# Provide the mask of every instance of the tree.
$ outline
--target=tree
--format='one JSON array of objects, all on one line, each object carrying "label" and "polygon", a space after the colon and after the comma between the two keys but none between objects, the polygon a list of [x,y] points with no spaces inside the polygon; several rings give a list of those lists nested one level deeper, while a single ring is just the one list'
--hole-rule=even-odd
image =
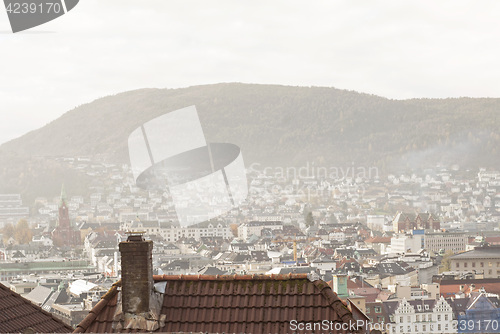
[{"label": "tree", "polygon": [[443,257],[441,261],[440,273],[448,271],[452,270],[451,269],[451,256],[454,255],[453,251],[449,250],[447,250]]},{"label": "tree", "polygon": [[33,234],[29,227],[28,222],[24,219],[20,219],[17,223],[15,228],[14,237],[20,244],[27,244],[32,240]]},{"label": "tree", "polygon": [[312,213],[313,212],[308,212],[307,216],[306,214],[306,220],[305,218],[306,224],[309,228],[310,227],[313,225],[314,225],[314,219]]},{"label": "tree", "polygon": [[230,229],[232,233],[235,237],[238,237],[238,226],[240,225],[236,224],[230,224]]},{"label": "tree", "polygon": [[8,223],[10,224],[5,225],[2,231],[3,232],[3,236],[5,242],[6,241],[11,237],[14,237],[15,230],[12,224]]}]

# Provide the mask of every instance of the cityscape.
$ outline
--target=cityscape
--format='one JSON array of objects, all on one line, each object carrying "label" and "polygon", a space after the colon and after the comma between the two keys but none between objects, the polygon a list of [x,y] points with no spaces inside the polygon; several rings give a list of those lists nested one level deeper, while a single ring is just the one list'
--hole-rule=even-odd
[{"label": "cityscape", "polygon": [[243,0],[192,1],[166,0],[4,0],[0,11],[0,334],[94,333],[237,334],[500,334],[500,45],[500,1],[421,1]]},{"label": "cityscape", "polygon": [[134,235],[152,244],[152,274],[169,276],[313,275],[329,285],[336,295],[369,320],[370,326],[388,333],[415,332],[461,333],[460,323],[468,324],[479,310],[490,312],[492,325],[500,318],[500,171],[462,169],[458,165],[399,174],[380,175],[375,167],[370,174],[362,172],[340,175],[318,172],[327,168],[272,168],[263,168],[257,163],[247,169],[249,192],[245,203],[215,218],[185,227],[180,226],[168,191],[140,189],[135,183],[129,166],[94,161],[87,157],[59,157],[68,167],[93,177],[95,181],[87,194],[77,194],[61,185],[61,195],[54,198],[38,197],[31,203],[25,203],[20,194],[0,194],[2,234],[0,252],[2,284],[73,328],[77,328],[101,299],[124,274],[122,245]]}]

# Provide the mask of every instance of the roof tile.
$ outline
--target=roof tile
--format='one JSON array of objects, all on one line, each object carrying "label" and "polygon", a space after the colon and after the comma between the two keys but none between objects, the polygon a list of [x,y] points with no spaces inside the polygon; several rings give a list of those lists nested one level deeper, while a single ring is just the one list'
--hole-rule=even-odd
[{"label": "roof tile", "polygon": [[22,332],[26,329],[31,327],[36,332],[53,332],[68,333],[72,332],[72,328],[68,326],[61,321],[57,319],[52,315],[11,290],[0,283],[0,332],[4,333],[11,332]]},{"label": "roof tile", "polygon": [[[353,321],[353,315],[324,281],[309,282],[306,274],[290,274],[288,275],[234,275],[222,276],[198,275],[154,276],[154,280],[167,282],[161,313],[166,315],[165,325],[158,331],[165,332],[249,333],[288,333],[291,320],[304,321],[320,321],[324,320],[337,321]],[[113,332],[113,318],[115,314],[120,282],[113,287],[78,326],[75,332]]]}]

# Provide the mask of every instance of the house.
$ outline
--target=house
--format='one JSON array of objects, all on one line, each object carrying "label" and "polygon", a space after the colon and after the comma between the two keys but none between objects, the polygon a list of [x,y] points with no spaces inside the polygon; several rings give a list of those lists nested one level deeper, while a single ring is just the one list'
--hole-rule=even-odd
[{"label": "house", "polygon": [[151,258],[152,242],[144,240],[141,235],[131,235],[127,241],[120,243],[122,263],[122,279],[113,286],[92,309],[88,315],[77,327],[74,333],[130,332],[169,332],[244,333],[318,333],[318,326],[328,326],[329,333],[339,333],[346,329],[351,333],[366,333],[364,325],[368,319],[355,305],[344,303],[326,283],[307,274],[271,275],[225,275],[221,276],[201,275],[153,275]]},{"label": "house", "polygon": [[22,333],[26,331],[45,333],[69,333],[74,330],[62,322],[49,313],[43,310],[18,294],[12,291],[4,285],[0,284],[0,333]]},{"label": "house", "polygon": [[407,213],[399,212],[395,217],[393,221],[393,231],[395,232],[417,230],[423,229],[438,230],[440,229],[440,223],[439,218],[432,214],[428,213],[420,213],[416,214],[412,213]]}]

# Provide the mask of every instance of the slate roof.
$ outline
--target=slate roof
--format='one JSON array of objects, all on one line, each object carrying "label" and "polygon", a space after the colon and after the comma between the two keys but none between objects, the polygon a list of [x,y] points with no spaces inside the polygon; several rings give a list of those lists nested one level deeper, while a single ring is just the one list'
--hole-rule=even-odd
[{"label": "slate roof", "polygon": [[24,297],[29,300],[35,304],[40,306],[44,304],[45,301],[49,298],[53,291],[49,288],[40,285],[36,287]]},{"label": "slate roof", "polygon": [[34,332],[49,333],[71,333],[73,329],[54,317],[49,313],[43,310],[18,294],[12,291],[4,285],[0,284],[0,333],[17,333],[22,332],[28,328],[32,328]]},{"label": "slate roof", "polygon": [[[221,276],[199,275],[175,275],[171,276],[161,275],[153,275],[155,282],[167,282],[161,313],[166,315],[165,324],[156,332],[249,333],[290,333],[290,320],[302,322],[319,322],[323,320],[338,322],[354,322],[359,319],[367,320],[365,316],[353,307],[353,314],[324,281],[318,280],[312,282],[305,273],[294,275],[233,275]],[[90,332],[113,332],[113,320],[119,299],[121,282],[119,281],[109,291],[78,326],[73,333]],[[360,330],[352,333],[365,333]],[[297,333],[310,333],[307,331],[301,331]]]},{"label": "slate roof", "polygon": [[203,268],[198,271],[198,274],[203,275],[222,275],[226,272],[225,271],[218,269],[220,268],[208,266]]}]

